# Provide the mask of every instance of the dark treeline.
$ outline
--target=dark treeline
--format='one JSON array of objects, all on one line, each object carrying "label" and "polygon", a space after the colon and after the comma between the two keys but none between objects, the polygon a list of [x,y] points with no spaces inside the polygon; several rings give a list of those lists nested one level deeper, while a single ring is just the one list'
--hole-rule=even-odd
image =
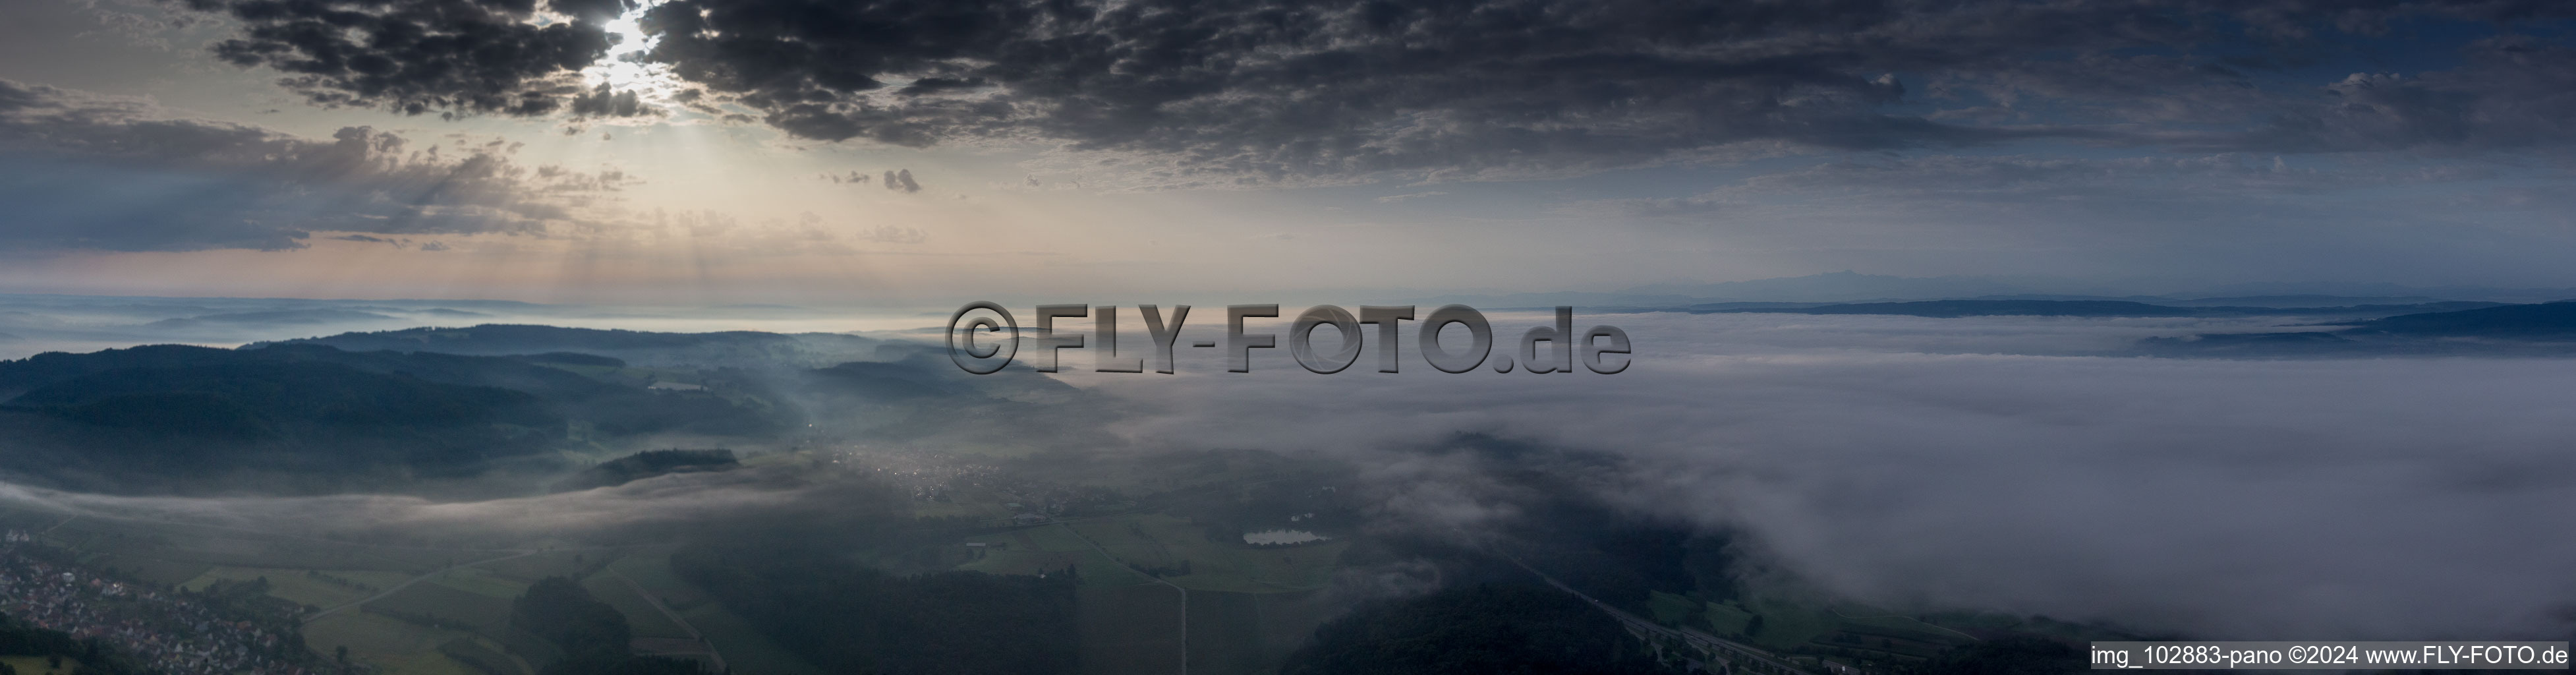
[{"label": "dark treeline", "polygon": [[540,675],[694,675],[701,670],[695,661],[634,655],[631,646],[631,628],[622,614],[574,582],[560,576],[539,580],[513,602],[510,626],[547,641],[560,650],[560,656],[540,667]]},{"label": "dark treeline", "polygon": [[2089,668],[2085,650],[2065,640],[2038,636],[2013,636],[1984,641],[1947,653],[1924,668],[1925,675],[2063,675],[2085,671]]},{"label": "dark treeline", "polygon": [[1619,459],[1608,455],[1550,448],[1475,434],[1465,434],[1423,452],[1461,456],[1479,463],[1518,515],[1496,526],[1490,543],[1467,547],[1445,537],[1380,535],[1355,540],[1342,561],[1347,566],[1373,566],[1407,560],[1429,561],[1441,569],[1440,578],[1460,584],[1534,581],[1533,568],[1602,601],[1639,615],[1652,615],[1648,602],[1656,590],[1713,602],[1734,599],[1742,593],[1728,536],[1687,523],[1640,514],[1602,500],[1589,477],[1617,472]]},{"label": "dark treeline", "polygon": [[1628,633],[1616,620],[1567,593],[1533,584],[1492,583],[1454,587],[1419,597],[1365,606],[1320,627],[1308,644],[1291,655],[1281,671],[1282,675],[1422,675],[1426,674],[1527,675],[1603,675],[1677,672],[1659,663],[1646,644]]},{"label": "dark treeline", "polygon": [[669,449],[640,452],[593,466],[554,484],[550,489],[559,492],[621,485],[637,480],[671,473],[728,470],[741,465],[730,449],[691,450]]},{"label": "dark treeline", "polygon": [[593,378],[519,359],[427,353],[348,352],[320,345],[293,344],[237,350],[165,345],[75,354],[50,353],[0,364],[0,442],[8,468],[73,489],[119,492],[183,491],[218,474],[229,489],[248,478],[274,492],[331,492],[356,487],[396,486],[423,477],[466,476],[501,464],[550,461],[550,449],[664,432],[764,438],[797,423],[780,412],[705,392],[663,392]]},{"label": "dark treeline", "polygon": [[1074,575],[1070,569],[1040,577],[956,571],[907,576],[889,574],[819,548],[795,546],[721,547],[699,545],[681,549],[670,558],[673,569],[684,579],[704,589],[781,644],[829,672],[858,674],[999,673],[1034,675],[1076,672],[1078,655]]}]

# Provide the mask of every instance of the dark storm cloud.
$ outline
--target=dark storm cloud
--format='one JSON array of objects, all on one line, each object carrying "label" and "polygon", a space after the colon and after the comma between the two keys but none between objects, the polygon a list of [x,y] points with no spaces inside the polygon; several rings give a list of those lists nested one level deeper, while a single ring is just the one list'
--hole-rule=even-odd
[{"label": "dark storm cloud", "polygon": [[1774,54],[1724,44],[1773,28],[1831,26],[1830,11],[1786,10],[1765,18],[1670,3],[1317,4],[829,3],[794,0],[681,0],[650,11],[646,27],[663,38],[649,56],[763,114],[768,122],[796,136],[826,140],[861,138],[909,146],[967,137],[1031,137],[1173,157],[1196,171],[1274,176],[1626,162],[1740,140],[1790,139],[1840,148],[1971,142],[2043,132],[1968,128],[1877,114],[1873,108],[1901,97],[1902,87],[1839,48]]},{"label": "dark storm cloud", "polygon": [[409,244],[407,240],[395,238],[386,238],[360,234],[348,234],[332,238],[336,240],[370,243],[383,243],[398,249],[408,248]]},{"label": "dark storm cloud", "polygon": [[2563,201],[2538,196],[2566,178],[2546,157],[2555,150],[2472,152],[2455,147],[2437,152],[2352,153],[2329,156],[2235,152],[2106,157],[2057,154],[1959,155],[1925,153],[1847,158],[1753,176],[1710,190],[1675,197],[1581,200],[1550,207],[1560,217],[1630,219],[1658,231],[1723,240],[1726,245],[1758,250],[1836,250],[1822,259],[1853,267],[1947,274],[1982,268],[2068,278],[2122,278],[2177,289],[2232,282],[2295,279],[2369,279],[2428,285],[2550,286],[2559,283],[2522,270],[2563,270],[2550,257],[2570,244]]},{"label": "dark storm cloud", "polygon": [[627,117],[658,113],[657,109],[644,105],[635,91],[614,91],[607,83],[602,83],[587,93],[576,95],[570,100],[570,111],[576,116],[603,117]]},{"label": "dark storm cloud", "polygon": [[887,189],[908,193],[917,193],[922,189],[907,168],[902,170],[890,171],[885,172],[883,183]]},{"label": "dark storm cloud", "polygon": [[2232,142],[2236,147],[2270,151],[2393,150],[2424,148],[2508,149],[2541,145],[2561,145],[2576,135],[2576,48],[2521,35],[2482,39],[2463,49],[2469,68],[2410,76],[2396,73],[2355,73],[2324,88],[2330,101],[2311,109],[2286,113],[2271,123]]},{"label": "dark storm cloud", "polygon": [[[2258,87],[2248,74],[2338,52],[2340,39],[2386,31],[2401,19],[2513,21],[2551,10],[2526,3],[825,2],[822,0],[682,0],[649,11],[646,28],[662,37],[648,58],[762,113],[770,124],[805,139],[865,139],[914,146],[958,138],[1041,138],[1083,148],[1146,152],[1186,175],[1285,178],[1402,171],[1447,175],[1583,170],[1692,156],[1731,144],[1773,142],[1839,150],[1971,145],[2051,135],[2153,144],[2169,139],[2151,125],[2279,121],[2232,140],[2235,145],[2367,150],[2402,143],[2373,133],[2368,116],[2412,131],[2432,142],[2538,131],[2466,131],[2450,127],[2538,128],[2555,142],[2567,139],[2546,103],[2512,103],[2505,97],[2557,83],[2554,52],[2503,36],[2468,49],[2478,54],[2461,72],[2433,76],[2425,94]],[[2506,120],[2479,113],[2513,107],[2520,117]],[[1949,109],[1898,112],[1926,101]]]},{"label": "dark storm cloud", "polygon": [[551,0],[548,12],[581,20],[537,25],[538,5],[532,0],[185,0],[194,9],[225,14],[239,23],[238,36],[212,45],[215,55],[240,67],[265,66],[287,75],[279,82],[319,105],[384,108],[410,113],[540,115],[586,99],[564,76],[600,60],[614,41],[599,23],[632,7],[626,0]]},{"label": "dark storm cloud", "polygon": [[[947,142],[1035,142],[1134,155],[1131,164],[1173,186],[1332,179],[1392,171],[1453,178],[1556,174],[1705,157],[1775,153],[1787,148],[1874,150],[1990,144],[2028,138],[2300,152],[2567,142],[2569,51],[2517,31],[2566,18],[2569,5],[2519,2],[1920,2],[1694,3],[1565,0],[1114,2],[1099,0],[674,0],[649,9],[643,27],[660,41],[642,57],[699,86],[677,96],[690,109],[737,122],[756,119],[798,138],[927,146]],[[606,0],[547,6],[586,21],[542,21],[533,0],[189,0],[237,18],[242,34],[215,47],[229,61],[285,71],[288,85],[324,104],[451,112],[643,114],[630,96],[568,84],[571,73],[600,61],[610,43],[596,19],[628,5]],[[2491,26],[2425,37],[2412,31],[2429,20]],[[2403,73],[2342,77],[2393,60]]]},{"label": "dark storm cloud", "polygon": [[21,251],[83,249],[114,251],[301,248],[312,230],[389,234],[541,231],[546,220],[567,219],[584,199],[634,182],[615,170],[589,173],[517,165],[506,156],[506,146],[474,146],[442,158],[436,146],[416,151],[405,138],[365,127],[342,127],[329,140],[298,137],[247,125],[175,117],[145,102],[0,80],[0,162],[0,204],[0,243]]}]

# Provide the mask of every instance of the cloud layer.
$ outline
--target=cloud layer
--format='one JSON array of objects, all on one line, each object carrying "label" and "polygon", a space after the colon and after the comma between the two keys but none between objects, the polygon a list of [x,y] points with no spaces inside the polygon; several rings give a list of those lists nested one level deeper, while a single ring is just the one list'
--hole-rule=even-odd
[{"label": "cloud layer", "polygon": [[[1466,432],[1604,456],[1556,482],[1635,511],[1737,532],[1753,575],[1778,574],[1842,597],[1904,610],[2001,610],[2221,639],[2542,639],[2566,634],[2576,547],[2558,534],[2576,526],[2576,479],[2563,471],[2563,439],[2576,430],[2556,403],[2576,360],[2458,358],[2242,361],[2075,356],[2142,336],[2207,329],[2201,321],[1643,314],[1577,318],[1620,325],[1635,338],[1637,363],[1621,375],[1432,372],[1408,352],[1402,373],[1307,374],[1278,349],[1256,353],[1252,374],[1227,373],[1214,350],[1182,350],[1179,375],[1093,373],[1077,352],[1062,377],[1122,414],[1049,429],[1109,453],[1250,447],[1350,461],[1380,525],[1435,537],[1507,529],[1533,496],[1494,474],[1557,466],[1428,451]],[[856,486],[792,470],[660,478],[611,490],[457,504],[389,497],[213,500],[72,495],[0,485],[0,498],[114,515],[246,527],[291,523],[314,532],[430,536],[583,532],[753,520],[781,513],[826,514],[853,503]],[[1545,316],[1495,314],[1497,329],[1537,325]],[[1222,332],[1196,323],[1182,344]]]},{"label": "cloud layer", "polygon": [[414,115],[430,112],[538,115],[566,108],[583,115],[638,115],[633,94],[585,93],[564,76],[600,60],[615,42],[599,23],[631,8],[627,0],[548,0],[546,13],[575,21],[536,22],[540,17],[534,2],[503,0],[413,0],[401,2],[334,0],[291,2],[276,0],[186,0],[191,8],[225,14],[239,24],[239,36],[211,45],[216,56],[241,67],[263,66],[288,75],[279,82],[317,105],[386,108]]},{"label": "cloud layer", "polygon": [[[958,142],[1031,142],[1122,153],[1181,184],[1315,181],[1389,172],[1441,178],[1560,174],[1712,156],[1758,156],[1791,148],[1871,150],[1982,145],[2037,138],[2188,148],[2307,152],[2445,147],[2495,148],[2567,143],[2576,55],[2541,36],[2564,25],[2567,7],[2515,2],[1970,2],[1676,3],[1642,1],[1486,0],[1429,3],[1239,1],[1235,2],[675,0],[650,7],[642,27],[656,42],[640,55],[696,89],[679,98],[712,115],[759,120],[797,138],[920,146]],[[533,4],[458,0],[286,3],[269,0],[194,0],[196,7],[230,14],[241,34],[214,47],[228,61],[288,73],[285,84],[321,104],[389,107],[407,112],[637,114],[631,96],[565,84],[564,76],[600,63],[611,45],[597,22],[541,19],[611,15],[617,2]]]},{"label": "cloud layer", "polygon": [[635,181],[615,169],[581,173],[556,166],[525,167],[509,159],[515,148],[498,140],[449,148],[415,146],[402,137],[365,126],[340,128],[330,139],[304,138],[249,125],[182,117],[145,101],[0,80],[0,161],[0,198],[13,206],[0,216],[0,242],[15,250],[185,251],[221,248],[300,249],[313,230],[412,235],[543,231],[546,222],[574,219],[578,207]]},{"label": "cloud layer", "polygon": [[[2576,496],[2576,481],[2550,469],[2571,426],[2552,402],[2576,360],[2436,359],[2249,362],[2032,355],[2073,352],[2160,328],[2129,321],[1717,315],[1624,315],[1609,319],[1635,336],[1639,362],[1621,375],[1307,373],[1266,353],[1250,375],[1222,373],[1213,357],[1180,365],[1197,376],[1147,377],[1078,373],[1066,378],[1154,412],[1114,428],[1140,446],[1245,447],[1313,451],[1354,460],[1392,496],[1387,517],[1431,533],[1483,527],[1514,514],[1473,472],[1417,450],[1467,431],[1622,457],[1621,473],[1601,488],[1614,503],[1743,533],[1762,569],[1782,571],[1841,596],[1899,608],[2001,610],[2222,638],[2472,639],[2473,635],[2563,636],[2576,587],[2562,571],[2576,564],[2576,547],[2551,534],[2576,525],[2562,504]],[[1496,319],[1497,327],[1538,324],[1541,318]]]}]

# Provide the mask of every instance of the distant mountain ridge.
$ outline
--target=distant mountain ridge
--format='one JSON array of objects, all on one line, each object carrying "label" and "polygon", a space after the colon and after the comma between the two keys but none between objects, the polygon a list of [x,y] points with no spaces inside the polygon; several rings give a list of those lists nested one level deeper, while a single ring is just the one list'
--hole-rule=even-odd
[{"label": "distant mountain ridge", "polygon": [[689,473],[731,470],[741,465],[730,449],[685,450],[681,449],[644,451],[593,466],[554,484],[549,490],[556,492],[576,491],[601,487],[612,487],[647,478],[676,473]]},{"label": "distant mountain ridge", "polygon": [[459,328],[424,327],[372,332],[362,332],[249,344],[246,349],[282,344],[325,345],[348,351],[432,352],[467,355],[496,356],[554,353],[577,353],[611,357],[647,366],[788,365],[807,368],[883,358],[884,341],[836,333],[787,334],[751,331],[684,333],[562,327],[530,324],[485,324]]},{"label": "distant mountain ridge", "polygon": [[246,324],[305,325],[341,322],[398,321],[396,317],[365,311],[346,309],[299,309],[287,310],[210,314],[184,318],[163,319],[146,325],[164,327],[208,323],[239,323]]},{"label": "distant mountain ridge", "polygon": [[[965,374],[928,346],[831,334],[792,335],[743,331],[689,334],[508,325],[348,334],[229,348],[153,345],[76,354],[53,351],[0,364],[0,472],[39,484],[99,492],[192,493],[254,485],[268,492],[305,493],[409,489],[430,478],[464,484],[482,471],[535,474],[542,482],[480,481],[480,485],[540,486],[558,480],[585,455],[675,443],[793,445],[824,436],[914,442],[940,438],[987,447],[1098,445],[1108,439],[1056,432],[1098,415],[1082,391],[1023,366],[985,377]],[[334,345],[409,347],[354,351]],[[639,476],[671,467],[642,466]]]},{"label": "distant mountain ridge", "polygon": [[2540,304],[2499,306],[2461,311],[2413,314],[2388,317],[2363,323],[2338,333],[2348,335],[2377,335],[2423,337],[2474,337],[2540,339],[2576,339],[2576,300]]},{"label": "distant mountain ridge", "polygon": [[1808,304],[1804,303],[1719,303],[1652,311],[1677,311],[1693,313],[1777,313],[1831,315],[1899,315],[1944,318],[1984,316],[2149,317],[2197,317],[2293,315],[2332,316],[2386,316],[2411,313],[2451,311],[2499,306],[2495,303],[2473,302],[2434,302],[2405,305],[2362,305],[2319,307],[2185,306],[2116,300],[1970,299],[1894,302]]},{"label": "distant mountain ridge", "polygon": [[1848,270],[1800,276],[1695,284],[1650,284],[1609,291],[1440,294],[1415,299],[1427,303],[1460,303],[1482,308],[1519,308],[1570,305],[1581,307],[1668,307],[1720,303],[1857,303],[1991,298],[2128,301],[2172,306],[2211,305],[2262,307],[2370,305],[2399,305],[2446,301],[2529,303],[2576,298],[2576,288],[2513,288],[2474,286],[2419,287],[2382,283],[2243,283],[2146,295],[2138,294],[2139,283],[2105,283],[2030,277],[1978,276],[1911,277],[1860,273]]},{"label": "distant mountain ridge", "polygon": [[2576,350],[2576,300],[2546,303],[2496,306],[2455,311],[2414,313],[2354,322],[2344,329],[2328,331],[2252,333],[2220,333],[2142,340],[2139,346],[2149,352],[2175,356],[2216,355],[2283,356],[2354,354],[2561,354]]}]

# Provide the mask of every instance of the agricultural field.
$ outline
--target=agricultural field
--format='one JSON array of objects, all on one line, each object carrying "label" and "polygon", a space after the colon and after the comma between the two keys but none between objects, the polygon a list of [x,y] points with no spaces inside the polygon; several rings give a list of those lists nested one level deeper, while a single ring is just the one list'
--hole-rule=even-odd
[{"label": "agricultural field", "polygon": [[431,583],[467,592],[507,601],[524,593],[529,584],[502,575],[480,566],[466,566],[450,570],[432,579]]},{"label": "agricultural field", "polygon": [[451,640],[440,645],[439,651],[453,660],[482,671],[488,675],[533,675],[526,661],[510,654],[499,644],[487,638],[474,636]]},{"label": "agricultural field", "polygon": [[0,507],[0,530],[16,530],[33,534],[41,532],[66,521],[68,516],[64,514],[19,507]]},{"label": "agricultural field", "polygon": [[339,647],[347,646],[352,660],[378,665],[384,675],[484,675],[479,671],[438,652],[438,646],[448,641],[469,636],[464,631],[426,627],[389,616],[355,611],[342,611],[305,624],[304,634],[307,645],[320,653],[329,654]]},{"label": "agricultural field", "polygon": [[628,620],[634,638],[650,638],[687,639],[692,637],[689,632],[639,594],[637,587],[613,572],[603,572],[583,579],[581,583],[591,594],[615,608]]},{"label": "agricultural field", "polygon": [[84,562],[147,582],[170,585],[184,584],[212,570],[214,566],[203,562],[185,561],[174,561],[118,554],[101,554]]},{"label": "agricultural field", "polygon": [[1122,586],[1148,581],[1149,578],[1102,554],[1068,530],[1056,525],[1046,525],[975,537],[968,541],[988,544],[982,558],[960,565],[958,569],[999,574],[1035,575],[1074,566],[1083,586]]},{"label": "agricultural field", "polygon": [[1705,603],[1705,609],[1702,616],[1708,627],[1717,634],[1723,636],[1743,635],[1748,631],[1755,615],[1732,603]]},{"label": "agricultural field", "polygon": [[747,622],[714,602],[681,612],[685,620],[700,630],[735,672],[744,674],[779,675],[822,675],[823,671],[778,645]]},{"label": "agricultural field", "polygon": [[[714,601],[705,592],[673,575],[668,562],[669,547],[651,547],[617,559],[583,582],[584,586],[627,616],[638,637],[687,637],[686,631],[650,606],[637,592],[648,594],[676,612],[712,646],[735,672],[781,675],[818,675],[823,672],[775,643],[744,620]],[[623,595],[605,592],[620,587],[628,589]]]},{"label": "agricultural field", "polygon": [[547,551],[474,565],[495,576],[524,584],[550,577],[582,578],[620,556],[617,550],[597,549],[564,549]]},{"label": "agricultural field", "polygon": [[410,577],[399,573],[364,570],[330,570],[324,571],[275,568],[211,567],[201,574],[180,584],[185,588],[199,592],[218,581],[248,581],[265,578],[269,583],[269,595],[312,608],[329,608],[365,599],[401,583]]},{"label": "agricultural field", "polygon": [[[538,579],[570,577],[625,616],[635,635],[658,651],[683,654],[701,643],[719,653],[735,673],[820,675],[821,670],[779,645],[669,569],[670,546],[540,549],[395,547],[253,532],[66,517],[34,511],[0,509],[0,523],[80,551],[84,561],[148,580],[200,589],[222,580],[268,579],[270,595],[317,610],[365,602],[314,620],[303,628],[308,645],[326,656],[338,647],[389,675],[476,675],[487,670],[524,671],[528,663],[502,648],[512,600]],[[1346,543],[1331,541],[1288,547],[1253,547],[1150,505],[1141,511],[1087,516],[969,535],[939,547],[930,567],[1032,575],[1076,568],[1082,581],[1076,598],[1082,662],[1090,673],[1177,673],[1182,650],[1182,592],[1146,572],[1187,589],[1188,670],[1205,674],[1267,672],[1322,618],[1310,590],[1322,586]],[[1202,495],[1217,481],[1276,474],[1276,468],[1215,453],[1180,468],[1096,478],[1137,486],[1185,484]],[[995,520],[1032,509],[1006,507],[1029,490],[965,489],[949,493],[955,501],[916,501],[922,511]],[[756,454],[754,461],[792,461],[796,456]],[[655,607],[656,600],[679,615],[677,619]]]},{"label": "agricultural field", "polygon": [[80,665],[76,659],[66,658],[59,659],[59,666],[48,666],[48,658],[36,656],[0,656],[0,664],[5,664],[20,675],[69,675],[77,670]]},{"label": "agricultural field", "polygon": [[1648,604],[1656,622],[1699,629],[1723,637],[1736,637],[1783,654],[1826,653],[1876,660],[1919,661],[1974,640],[1971,636],[1908,616],[1861,606],[1815,606],[1760,597],[1748,602],[1705,603],[1680,595],[1655,591]]},{"label": "agricultural field", "polygon": [[469,591],[444,583],[444,578],[436,581],[412,584],[386,597],[369,602],[360,608],[364,611],[443,627],[482,630],[496,629],[508,621],[512,598]]},{"label": "agricultural field", "polygon": [[205,571],[172,580],[189,566],[403,572],[415,575],[435,570],[449,556],[488,557],[490,553],[454,553],[447,549],[382,546],[206,527],[84,517],[74,518],[22,509],[9,509],[0,514],[0,524],[39,535],[41,541],[80,552],[84,564],[111,566],[166,583],[182,583]]},{"label": "agricultural field", "polygon": [[1164,580],[1195,590],[1259,593],[1296,592],[1320,588],[1329,583],[1333,567],[1347,544],[1331,540],[1296,546],[1256,547],[1237,541],[1210,540],[1207,528],[1182,519],[1162,514],[1137,514],[1119,517],[1073,521],[1065,525],[1095,543],[1118,560],[1144,569],[1161,570]]},{"label": "agricultural field", "polygon": [[668,559],[669,547],[660,548],[619,558],[605,568],[633,582],[645,592],[650,594],[675,611],[687,611],[713,601],[702,590],[678,578],[670,569]]}]

